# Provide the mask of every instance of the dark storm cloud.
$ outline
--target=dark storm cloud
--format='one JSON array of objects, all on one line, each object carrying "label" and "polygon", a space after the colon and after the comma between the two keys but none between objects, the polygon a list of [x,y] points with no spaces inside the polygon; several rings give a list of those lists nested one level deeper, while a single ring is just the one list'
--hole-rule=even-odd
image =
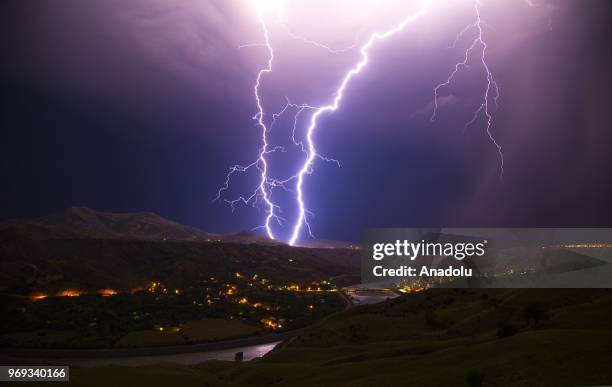
[{"label": "dark storm cloud", "polygon": [[[150,209],[183,221],[219,229],[247,228],[241,225],[202,224],[201,220],[209,213],[210,201],[229,161],[228,149],[235,149],[236,139],[251,141],[244,132],[252,127],[250,119],[251,101],[242,91],[250,89],[254,71],[241,61],[237,48],[238,32],[255,26],[241,21],[241,14],[225,2],[198,2],[132,1],[89,2],[61,0],[52,4],[16,1],[2,3],[3,64],[1,79],[5,102],[2,107],[3,127],[11,141],[3,142],[3,165],[12,188],[2,212],[4,217],[40,215],[73,204],[87,205],[100,209],[128,211]],[[243,120],[233,113],[234,105],[245,114]],[[221,217],[225,210],[215,206]],[[251,144],[243,144],[247,154]]]},{"label": "dark storm cloud", "polygon": [[141,90],[149,83],[162,83],[183,82],[202,89],[223,87],[233,90],[236,78],[246,70],[237,53],[236,47],[240,42],[240,36],[248,33],[248,23],[244,23],[241,13],[236,11],[236,3],[189,1],[178,2],[137,0],[128,2],[113,1],[97,2],[84,2],[72,0],[61,0],[52,4],[37,4],[33,2],[8,2],[4,8],[14,12],[3,12],[4,35],[8,36],[9,52],[6,65],[13,71],[10,75],[26,81],[47,83],[53,87],[79,91],[109,94],[122,87],[134,89],[136,98],[146,96]]}]

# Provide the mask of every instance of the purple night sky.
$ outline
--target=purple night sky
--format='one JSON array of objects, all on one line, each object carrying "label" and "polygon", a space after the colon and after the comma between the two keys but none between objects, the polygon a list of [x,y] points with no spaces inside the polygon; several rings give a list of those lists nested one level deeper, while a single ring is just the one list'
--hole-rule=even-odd
[{"label": "purple night sky", "polygon": [[[341,168],[318,160],[305,185],[308,208],[316,214],[309,219],[315,235],[323,239],[358,240],[362,229],[369,227],[497,226],[544,227],[612,226],[612,152],[611,98],[607,95],[612,89],[612,1],[533,0],[535,8],[516,0],[481,0],[489,64],[502,93],[491,130],[505,151],[504,181],[498,180],[499,160],[480,120],[464,131],[464,124],[471,119],[485,84],[481,67],[474,65],[459,74],[451,86],[441,90],[438,120],[431,122],[434,86],[445,80],[471,40],[461,40],[453,50],[449,48],[459,31],[473,21],[473,1],[436,2],[429,15],[370,50],[369,66],[351,82],[339,110],[321,118],[315,137],[321,154],[340,160]],[[256,111],[252,84],[267,59],[260,26],[250,1],[163,0],[103,1],[59,0],[51,2],[8,0],[0,5],[2,37],[1,104],[3,193],[0,218],[39,216],[74,205],[115,212],[154,211],[167,218],[214,232],[248,230],[262,223],[264,210],[240,205],[233,214],[227,205],[211,202],[232,164],[247,164],[257,158],[261,133],[252,118]],[[333,54],[290,37],[269,15],[270,30],[275,52],[274,73],[265,75],[261,90],[267,115],[280,111],[288,96],[293,103],[328,104],[344,73],[359,60],[359,49]],[[337,48],[362,44],[372,32],[384,29],[414,10],[419,1],[369,2],[287,1],[285,17],[293,32]],[[289,146],[292,115],[280,118],[271,132],[271,141],[290,150],[270,155],[271,174],[279,178],[293,173],[304,154]],[[278,192],[276,197],[289,221],[288,227],[274,229],[285,240],[296,213],[292,192]],[[230,197],[251,191],[257,183],[257,173],[237,178],[228,193]],[[306,110],[297,131],[303,131],[310,115]]]}]

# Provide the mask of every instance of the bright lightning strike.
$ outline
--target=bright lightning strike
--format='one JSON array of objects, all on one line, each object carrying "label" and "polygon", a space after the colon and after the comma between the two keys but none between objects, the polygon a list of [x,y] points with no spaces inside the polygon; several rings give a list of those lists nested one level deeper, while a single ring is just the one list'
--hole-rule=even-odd
[{"label": "bright lightning strike", "polygon": [[259,185],[250,196],[239,196],[238,198],[230,200],[225,200],[233,210],[236,203],[241,202],[245,204],[253,203],[254,206],[259,198],[263,200],[266,211],[266,217],[263,225],[269,237],[273,239],[275,238],[270,225],[273,219],[281,225],[283,220],[277,213],[281,209],[271,201],[272,187],[279,182],[271,182],[268,178],[268,162],[266,156],[283,148],[279,147],[269,149],[268,136],[269,129],[264,122],[264,111],[260,95],[260,89],[264,75],[271,72],[274,59],[274,50],[270,42],[270,36],[268,28],[264,18],[262,7],[258,5],[257,10],[257,16],[263,32],[264,43],[253,45],[246,45],[244,46],[261,46],[265,47],[268,53],[268,59],[265,67],[259,70],[253,90],[257,108],[257,112],[253,118],[257,123],[261,130],[261,136],[262,146],[260,149],[257,160],[246,166],[234,165],[229,171],[226,177],[225,184],[218,190],[215,200],[220,200],[222,195],[229,187],[230,181],[233,174],[246,172],[252,168],[256,168],[260,174]]},{"label": "bright lightning strike", "polygon": [[260,8],[258,15],[264,34],[264,41],[269,54],[269,58],[267,63],[267,67],[261,69],[258,73],[255,85],[253,89],[257,105],[258,111],[255,118],[262,131],[262,147],[259,156],[258,165],[260,165],[261,175],[259,190],[267,208],[267,215],[265,221],[264,226],[270,238],[275,239],[270,226],[271,219],[281,221],[275,213],[276,207],[270,199],[271,192],[268,191],[267,183],[268,165],[266,157],[268,150],[268,143],[267,139],[268,129],[264,122],[264,113],[260,96],[260,88],[263,75],[271,72],[274,58],[274,49],[270,43],[269,32],[263,14]]},{"label": "bright lightning strike", "polygon": [[[266,213],[265,221],[263,225],[255,228],[264,228],[271,239],[276,239],[271,227],[271,221],[276,221],[280,226],[284,220],[280,215],[280,207],[273,202],[271,197],[274,188],[281,188],[288,191],[287,184],[296,179],[300,178],[299,173],[282,180],[270,178],[268,171],[268,161],[266,156],[277,151],[284,151],[283,147],[276,147],[269,149],[268,136],[270,130],[278,118],[289,108],[296,108],[292,132],[292,142],[310,157],[310,155],[303,142],[296,139],[296,129],[300,114],[306,109],[320,109],[307,105],[292,104],[287,98],[287,103],[281,111],[272,115],[272,121],[269,127],[265,124],[265,117],[260,95],[260,89],[264,75],[271,72],[274,59],[274,50],[270,40],[270,35],[268,27],[265,21],[262,3],[256,2],[258,20],[263,31],[264,43],[243,44],[238,49],[250,47],[264,47],[268,53],[268,60],[266,66],[259,70],[253,90],[258,112],[253,116],[261,130],[261,138],[262,144],[257,160],[247,165],[235,165],[229,169],[224,183],[213,200],[218,201],[229,188],[232,176],[236,173],[244,173],[253,168],[258,169],[260,176],[258,187],[248,196],[240,196],[234,199],[224,201],[229,204],[233,211],[237,203],[256,205],[259,199],[263,200]],[[334,49],[325,45],[293,33],[283,20],[281,9],[277,3],[277,21],[281,23],[287,34],[293,38],[326,50],[332,53],[339,53],[351,50],[355,46],[351,46],[341,49]],[[306,225],[309,235],[313,236],[310,226],[305,218],[305,214],[310,212],[301,207],[301,213],[304,217],[302,223]],[[316,154],[312,158],[318,158],[324,161],[336,163],[340,167],[339,161]]]},{"label": "bright lightning strike", "polygon": [[325,50],[333,54],[344,53],[349,51],[355,48],[357,44],[352,44],[346,47],[340,48],[334,48],[325,44],[319,42],[297,34],[292,30],[286,20],[285,16],[284,3],[277,3],[276,16],[276,20],[290,37],[305,44],[311,45]]},{"label": "bright lightning strike", "polygon": [[486,120],[486,125],[485,130],[490,140],[497,150],[500,162],[499,178],[503,178],[504,168],[504,157],[502,148],[493,135],[491,131],[493,120],[493,111],[490,104],[491,99],[497,110],[500,94],[498,85],[494,78],[486,59],[486,53],[488,46],[483,37],[483,22],[481,18],[478,0],[474,1],[475,21],[467,26],[459,32],[450,48],[455,48],[457,44],[465,34],[472,30],[476,31],[476,35],[471,44],[466,50],[462,61],[456,63],[453,70],[448,77],[445,82],[441,83],[434,88],[434,109],[431,117],[431,121],[435,121],[438,110],[438,98],[440,89],[444,88],[450,85],[457,74],[461,69],[466,68],[473,52],[479,51],[481,65],[485,72],[486,82],[486,86],[483,92],[479,106],[474,113],[473,118],[463,127],[465,129],[475,123],[482,113]]},{"label": "bright lightning strike", "polygon": [[401,21],[400,23],[384,32],[377,32],[371,35],[365,44],[360,48],[361,59],[355,66],[347,72],[335,93],[335,96],[331,104],[322,107],[316,110],[312,116],[310,122],[306,135],[308,156],[297,175],[297,181],[296,185],[298,209],[299,209],[298,218],[293,228],[293,231],[289,240],[289,245],[295,245],[300,235],[302,228],[306,222],[306,216],[305,201],[303,191],[303,184],[305,175],[310,174],[312,170],[312,165],[317,155],[317,151],[313,139],[313,135],[317,125],[319,117],[324,113],[337,110],[342,99],[346,88],[355,75],[359,74],[369,61],[368,51],[377,42],[385,39],[401,31],[407,26],[420,18],[426,14],[428,9],[429,1],[425,1],[422,6],[416,13]]},{"label": "bright lightning strike", "polygon": [[[250,195],[224,200],[233,209],[239,203],[263,207],[265,211],[265,222],[257,228],[263,228],[271,239],[276,239],[271,224],[275,221],[281,228],[286,220],[281,215],[281,207],[274,202],[272,195],[276,189],[280,188],[295,195],[298,212],[297,218],[293,224],[288,244],[295,245],[305,229],[312,238],[312,233],[307,217],[313,214],[307,210],[304,192],[305,177],[312,173],[315,160],[319,159],[340,164],[337,160],[324,157],[319,154],[313,137],[321,117],[338,109],[349,84],[369,63],[369,51],[374,45],[402,31],[428,13],[431,0],[424,0],[420,7],[416,12],[385,31],[372,33],[359,49],[359,61],[345,73],[329,104],[322,106],[313,106],[292,103],[288,98],[284,107],[279,112],[272,114],[267,126],[260,90],[264,76],[272,71],[274,59],[274,49],[270,40],[270,33],[264,13],[276,11],[276,21],[290,37],[303,43],[315,46],[335,54],[354,49],[356,44],[340,50],[295,34],[283,19],[283,2],[270,0],[256,0],[257,16],[263,35],[263,42],[248,44],[239,47],[260,47],[266,50],[268,57],[264,67],[258,71],[253,90],[257,111],[253,118],[261,132],[261,145],[257,159],[247,165],[236,165],[230,168],[224,184],[217,193],[215,200],[220,200],[229,188],[232,177],[237,173],[245,173],[253,169],[257,171],[259,184]],[[475,124],[481,116],[485,121],[485,132],[498,152],[500,163],[500,179],[504,172],[504,156],[500,145],[492,134],[493,114],[497,108],[500,95],[499,87],[490,69],[487,59],[488,46],[484,38],[483,28],[484,24],[480,12],[480,0],[473,0],[475,19],[457,34],[451,48],[455,48],[469,33],[474,35],[460,62],[456,63],[446,80],[434,88],[434,105],[431,121],[435,120],[439,110],[438,99],[441,90],[450,86],[457,74],[463,69],[469,67],[471,61],[477,61],[484,71],[485,86],[480,99],[480,103],[471,120],[465,124],[465,128]],[[293,112],[293,124],[291,130],[291,138],[295,146],[304,154],[305,158],[295,174],[285,178],[272,178],[269,173],[268,156],[276,152],[286,152],[284,147],[270,145],[269,134],[279,118],[289,111]],[[301,115],[307,111],[312,112],[303,140],[298,140],[296,132]],[[531,0],[524,0],[530,6],[534,5]]]}]

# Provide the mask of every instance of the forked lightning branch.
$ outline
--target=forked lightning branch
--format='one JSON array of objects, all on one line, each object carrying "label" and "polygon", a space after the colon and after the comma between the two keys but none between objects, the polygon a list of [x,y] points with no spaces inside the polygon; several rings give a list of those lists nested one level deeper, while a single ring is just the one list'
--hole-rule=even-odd
[{"label": "forked lightning branch", "polygon": [[[256,111],[253,117],[261,134],[258,157],[248,164],[231,166],[224,183],[218,191],[215,200],[227,202],[233,211],[238,204],[249,205],[262,209],[265,214],[262,224],[256,227],[263,229],[269,238],[278,239],[276,230],[289,227],[288,245],[297,245],[306,232],[312,238],[312,231],[309,223],[310,211],[305,189],[307,178],[313,171],[316,160],[339,162],[322,156],[318,151],[314,136],[321,119],[338,109],[345,94],[350,92],[350,84],[368,64],[370,50],[379,43],[405,31],[411,27],[418,28],[417,21],[427,21],[432,3],[445,4],[431,0],[423,0],[416,10],[385,30],[371,33],[361,46],[354,45],[360,54],[358,62],[346,70],[330,100],[316,107],[288,101],[286,106],[278,112],[265,112],[261,87],[266,78],[273,76],[275,63],[275,51],[271,38],[272,30],[269,25],[273,22],[299,44],[309,44],[332,53],[341,53],[354,48],[335,49],[294,33],[283,19],[284,2],[279,0],[255,0],[256,16],[262,30],[262,43],[247,46],[267,50],[268,57],[262,68],[258,71],[253,88]],[[483,0],[465,1],[472,9],[474,20],[458,32],[451,48],[455,48],[460,41],[468,39],[468,43],[461,60],[453,66],[447,78],[433,88],[432,97],[434,109],[430,120],[435,120],[439,111],[438,98],[454,80],[456,75],[473,63],[482,68],[484,89],[477,97],[478,105],[465,127],[474,125],[482,119],[486,135],[497,152],[499,159],[499,177],[503,177],[504,163],[502,148],[493,135],[494,114],[498,106],[500,90],[487,59],[488,46],[485,39],[485,23],[481,10]],[[303,160],[295,166],[294,173],[287,176],[271,176],[269,155],[286,149],[270,144],[270,131],[276,120],[289,110],[294,112],[292,127],[287,127],[296,148],[303,153]],[[225,196],[235,174],[247,173],[252,170],[258,173],[258,183],[250,192],[231,198]],[[275,201],[274,192],[279,189],[293,193],[297,215],[294,220],[283,219],[281,206]],[[299,119],[308,119],[304,140],[296,140],[295,131]]]}]

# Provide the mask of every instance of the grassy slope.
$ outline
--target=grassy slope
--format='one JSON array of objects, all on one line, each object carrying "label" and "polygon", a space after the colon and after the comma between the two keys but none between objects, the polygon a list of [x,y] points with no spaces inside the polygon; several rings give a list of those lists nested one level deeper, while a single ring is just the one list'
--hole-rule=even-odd
[{"label": "grassy slope", "polygon": [[50,239],[37,241],[24,237],[18,238],[11,234],[7,235],[0,230],[0,293],[24,295],[39,291],[51,293],[68,288],[91,290],[109,288],[119,290],[127,290],[148,285],[153,280],[160,281],[169,288],[185,288],[212,277],[222,280],[229,280],[237,271],[249,277],[256,274],[277,284],[286,282],[286,278],[292,278],[294,282],[305,283],[334,277],[336,285],[343,286],[358,280],[358,269],[359,252],[355,250],[310,249],[285,246],[275,246],[179,241],[74,239]]},{"label": "grassy slope", "polygon": [[166,330],[161,332],[152,330],[132,331],[120,339],[116,345],[120,347],[141,347],[171,345],[183,344],[187,341],[196,342],[222,340],[247,336],[251,335],[261,330],[260,328],[247,324],[239,320],[230,320],[209,318],[198,320],[193,320],[189,321],[185,324],[180,332],[176,331]]},{"label": "grassy slope", "polygon": [[[612,380],[612,292],[585,290],[480,290],[462,291],[440,290],[411,295],[376,305],[359,307],[328,320],[305,335],[260,361],[243,363],[210,362],[197,366],[181,366],[171,365],[134,368],[112,367],[72,370],[72,385],[93,386],[123,385],[138,386],[195,386],[216,385],[238,386],[249,385],[308,386],[312,385],[381,386],[467,386],[467,374],[471,371],[484,375],[484,386],[565,386],[610,384]],[[527,322],[523,315],[524,306],[535,301],[545,302],[549,306],[551,318],[536,325]],[[518,330],[517,334],[500,340],[496,334],[499,320],[510,321]]]}]

